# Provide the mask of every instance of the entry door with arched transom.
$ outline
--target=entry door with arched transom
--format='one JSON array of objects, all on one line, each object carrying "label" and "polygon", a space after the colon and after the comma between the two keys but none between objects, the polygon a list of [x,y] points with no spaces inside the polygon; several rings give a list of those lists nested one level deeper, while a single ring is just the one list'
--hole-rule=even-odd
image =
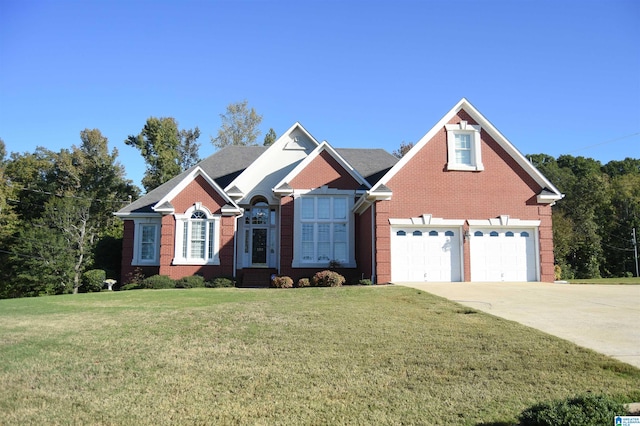
[{"label": "entry door with arched transom", "polygon": [[245,237],[249,239],[246,243],[249,247],[251,266],[269,266],[272,261],[271,256],[275,228],[275,210],[270,209],[267,203],[261,201],[253,204],[245,222],[248,227]]}]

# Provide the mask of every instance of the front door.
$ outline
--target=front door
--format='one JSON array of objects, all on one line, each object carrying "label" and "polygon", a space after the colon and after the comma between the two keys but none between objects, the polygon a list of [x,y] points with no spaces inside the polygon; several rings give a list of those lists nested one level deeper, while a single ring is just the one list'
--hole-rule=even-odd
[{"label": "front door", "polygon": [[252,265],[263,265],[267,263],[267,252],[268,230],[263,228],[253,229],[252,230]]}]

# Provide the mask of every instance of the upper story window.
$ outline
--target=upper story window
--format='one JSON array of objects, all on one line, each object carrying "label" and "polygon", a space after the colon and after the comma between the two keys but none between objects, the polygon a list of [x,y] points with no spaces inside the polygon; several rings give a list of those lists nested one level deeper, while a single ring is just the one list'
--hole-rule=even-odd
[{"label": "upper story window", "polygon": [[481,158],[481,126],[477,125],[472,125],[463,120],[457,124],[448,124],[445,126],[447,131],[447,141],[448,157],[447,170],[478,171],[484,170]]},{"label": "upper story window", "polygon": [[176,238],[174,264],[219,264],[219,236],[220,217],[212,214],[198,202],[195,207],[190,208],[184,215],[175,215],[176,219]]}]

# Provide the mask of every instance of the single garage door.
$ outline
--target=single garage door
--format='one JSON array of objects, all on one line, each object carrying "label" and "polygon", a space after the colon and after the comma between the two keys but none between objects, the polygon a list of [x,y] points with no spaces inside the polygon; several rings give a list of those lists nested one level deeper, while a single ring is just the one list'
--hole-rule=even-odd
[{"label": "single garage door", "polygon": [[417,282],[430,281],[434,282],[443,281],[461,281],[460,230],[455,228],[393,227],[391,236],[392,280],[396,282]]},{"label": "single garage door", "polygon": [[536,229],[483,229],[470,229],[470,243],[471,281],[537,281],[537,262],[535,238]]}]

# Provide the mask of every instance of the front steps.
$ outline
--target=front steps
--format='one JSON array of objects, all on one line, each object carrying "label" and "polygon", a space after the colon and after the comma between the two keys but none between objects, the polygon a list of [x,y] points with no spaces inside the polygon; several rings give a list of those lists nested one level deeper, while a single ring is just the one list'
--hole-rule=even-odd
[{"label": "front steps", "polygon": [[269,287],[271,282],[271,276],[277,274],[277,270],[272,268],[245,268],[240,271],[240,279],[237,285],[239,287],[251,288],[260,287]]}]

